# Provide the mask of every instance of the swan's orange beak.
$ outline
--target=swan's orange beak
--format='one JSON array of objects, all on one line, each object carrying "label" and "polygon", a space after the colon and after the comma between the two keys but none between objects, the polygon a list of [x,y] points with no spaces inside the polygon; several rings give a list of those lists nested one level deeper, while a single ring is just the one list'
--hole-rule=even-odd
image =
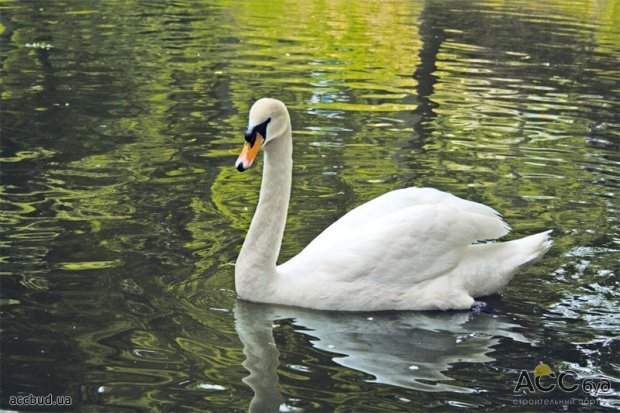
[{"label": "swan's orange beak", "polygon": [[253,143],[245,141],[242,151],[237,159],[236,164],[236,168],[241,172],[247,170],[252,164],[257,155],[262,144],[264,140],[263,136],[260,133],[256,132],[256,138]]}]

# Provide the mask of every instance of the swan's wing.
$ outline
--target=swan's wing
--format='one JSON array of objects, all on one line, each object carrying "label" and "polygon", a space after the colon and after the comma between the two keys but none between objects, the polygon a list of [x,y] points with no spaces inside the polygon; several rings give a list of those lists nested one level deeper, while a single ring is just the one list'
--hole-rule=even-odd
[{"label": "swan's wing", "polygon": [[419,282],[443,274],[458,264],[465,247],[478,240],[497,238],[508,233],[508,228],[495,211],[487,206],[464,200],[443,192],[426,188],[409,188],[388,193],[353,210],[325,230],[298,255],[282,266],[283,271],[293,273],[310,273],[317,277],[327,277],[331,280],[351,281],[374,276],[379,282],[387,284],[401,281],[405,277],[412,282]]},{"label": "swan's wing", "polygon": [[495,225],[489,227],[479,228],[482,230],[487,229],[488,234],[482,234],[478,240],[495,239],[504,235],[509,231],[509,227],[499,218],[500,214],[488,206],[459,198],[451,194],[431,188],[424,188],[410,187],[391,191],[353,209],[322,232],[312,243],[321,243],[328,242],[332,238],[338,240],[342,233],[357,229],[365,224],[400,210],[414,206],[433,205],[451,205],[461,211],[481,216],[482,219],[492,218]]},{"label": "swan's wing", "polygon": [[369,201],[353,209],[336,221],[314,240],[317,241],[330,236],[334,233],[338,233],[359,227],[360,223],[368,222],[404,208],[419,205],[432,204],[436,204],[448,197],[453,197],[449,194],[432,188],[424,188],[410,187],[391,191]]}]

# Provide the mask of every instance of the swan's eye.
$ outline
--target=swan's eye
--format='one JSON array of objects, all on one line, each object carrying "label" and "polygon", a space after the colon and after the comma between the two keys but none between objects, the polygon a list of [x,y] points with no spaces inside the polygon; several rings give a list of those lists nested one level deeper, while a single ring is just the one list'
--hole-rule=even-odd
[{"label": "swan's eye", "polygon": [[255,143],[257,134],[261,134],[259,135],[264,139],[262,140],[267,140],[267,136],[266,132],[267,126],[270,122],[272,118],[268,118],[266,121],[253,127],[251,130],[245,133],[245,139],[250,145],[250,147],[253,147]]},{"label": "swan's eye", "polygon": [[246,142],[243,147],[243,149],[236,162],[237,169],[242,172],[250,167],[258,153],[261,146],[267,139],[266,134],[267,126],[271,120],[269,117],[266,121],[250,129],[246,132],[244,137]]}]

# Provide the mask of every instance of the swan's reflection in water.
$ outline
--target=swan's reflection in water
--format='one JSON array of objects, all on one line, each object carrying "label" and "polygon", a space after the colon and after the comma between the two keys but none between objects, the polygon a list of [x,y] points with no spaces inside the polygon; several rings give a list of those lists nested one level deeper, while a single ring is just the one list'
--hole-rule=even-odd
[{"label": "swan's reflection in water", "polygon": [[477,314],[466,312],[409,312],[355,313],[326,312],[237,301],[234,308],[237,332],[243,345],[246,359],[243,365],[251,373],[244,380],[254,391],[255,395],[250,406],[250,411],[277,411],[283,400],[278,390],[278,379],[279,353],[274,340],[273,329],[275,320],[293,319],[300,333],[308,334],[314,347],[334,353],[333,360],[340,365],[375,376],[375,382],[424,391],[472,392],[468,388],[448,383],[451,379],[445,375],[451,364],[458,362],[480,363],[494,360],[488,355],[503,336],[522,343],[531,341],[515,330],[519,327],[503,315]]}]

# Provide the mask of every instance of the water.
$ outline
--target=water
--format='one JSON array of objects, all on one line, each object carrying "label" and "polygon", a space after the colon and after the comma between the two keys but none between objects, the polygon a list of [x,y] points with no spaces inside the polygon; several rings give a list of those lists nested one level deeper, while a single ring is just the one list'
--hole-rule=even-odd
[{"label": "water", "polygon": [[[256,411],[434,411],[482,409],[498,411],[538,400],[565,401],[554,409],[602,411],[620,408],[620,322],[618,189],[620,182],[620,8],[614,0],[563,2],[446,1],[334,2],[225,2],[24,1],[0,3],[2,81],[2,408],[14,410],[33,409],[10,405],[11,395],[68,395],[75,411]],[[288,104],[295,132],[293,192],[281,260],[291,257],[330,223],[350,209],[386,191],[411,185],[435,187],[502,210],[515,238],[552,228],[555,244],[542,261],[522,271],[500,295],[489,298],[494,314],[434,313],[335,314],[238,302],[233,289],[233,266],[257,200],[261,164],[241,175],[233,167],[251,103],[261,96],[275,96]],[[542,360],[558,373],[570,369],[584,380],[610,380],[613,390],[592,397],[585,392],[513,393],[521,369],[531,372]],[[47,406],[42,411],[71,409]]]}]

